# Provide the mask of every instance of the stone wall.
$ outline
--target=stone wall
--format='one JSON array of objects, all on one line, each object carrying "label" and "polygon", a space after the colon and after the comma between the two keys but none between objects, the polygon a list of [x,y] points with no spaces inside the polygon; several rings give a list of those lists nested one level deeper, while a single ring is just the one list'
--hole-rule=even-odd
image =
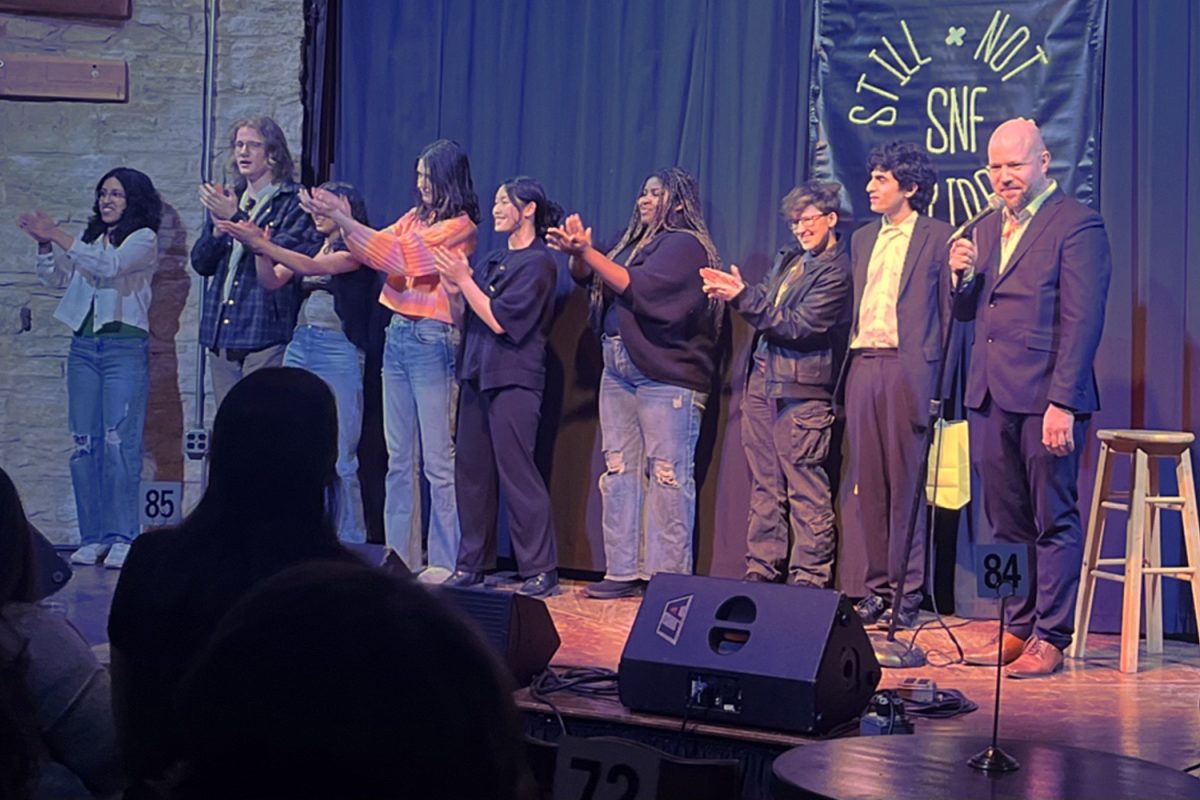
[{"label": "stone wall", "polygon": [[[166,204],[151,314],[151,378],[143,478],[185,481],[185,507],[190,507],[199,496],[200,467],[182,457],[182,436],[194,421],[200,281],[188,266],[188,254],[203,219],[197,196],[200,167],[205,24],[202,0],[134,0],[131,20],[114,22],[0,13],[0,52],[28,52],[121,59],[129,64],[129,101],[121,104],[0,100],[0,465],[14,478],[32,521],[56,542],[77,541],[78,533],[68,462],[72,446],[67,424],[65,368],[70,332],[52,317],[61,292],[44,288],[33,273],[35,244],[13,224],[21,212],[41,207],[76,235],[89,216],[96,179],[113,166],[128,165],[150,174]],[[303,0],[225,0],[218,22],[215,175],[221,177],[229,122],[241,116],[267,112],[280,123],[296,155],[300,151]],[[22,307],[31,312],[32,330],[19,333]],[[212,401],[209,397],[206,417],[211,423]]]}]

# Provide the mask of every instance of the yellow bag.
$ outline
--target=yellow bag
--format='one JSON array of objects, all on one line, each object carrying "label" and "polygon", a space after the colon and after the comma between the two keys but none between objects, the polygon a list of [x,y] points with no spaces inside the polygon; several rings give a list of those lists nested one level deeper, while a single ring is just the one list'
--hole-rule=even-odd
[{"label": "yellow bag", "polygon": [[963,508],[970,500],[970,466],[968,424],[966,420],[939,420],[936,425],[930,452],[926,488],[927,501],[939,507],[953,510]]}]

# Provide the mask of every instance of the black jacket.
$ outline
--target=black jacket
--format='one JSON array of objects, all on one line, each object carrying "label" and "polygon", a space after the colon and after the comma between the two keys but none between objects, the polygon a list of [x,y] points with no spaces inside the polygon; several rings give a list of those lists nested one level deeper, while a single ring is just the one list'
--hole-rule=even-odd
[{"label": "black jacket", "polygon": [[781,249],[763,282],[755,286],[748,286],[732,300],[731,307],[755,329],[750,366],[752,370],[760,338],[767,341],[765,376],[768,395],[772,397],[830,399],[845,351],[850,322],[851,280],[850,259],[844,243],[840,240],[822,254],[806,261],[803,274],[786,288],[778,304],[775,298],[793,263],[803,252],[797,247]]}]

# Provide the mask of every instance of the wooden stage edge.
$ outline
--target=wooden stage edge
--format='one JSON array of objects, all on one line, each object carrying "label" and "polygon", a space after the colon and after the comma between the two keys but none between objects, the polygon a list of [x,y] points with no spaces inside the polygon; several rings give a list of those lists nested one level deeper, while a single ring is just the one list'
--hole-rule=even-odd
[{"label": "wooden stage edge", "polygon": [[[1167,641],[1163,655],[1141,655],[1141,671],[1132,675],[1118,671],[1119,641],[1116,635],[1090,634],[1086,659],[1067,659],[1063,672],[1045,679],[1003,681],[999,739],[1065,744],[1144,759],[1180,770],[1200,763],[1200,645]],[[563,644],[550,665],[615,668],[642,598],[596,601],[584,596],[582,583],[566,582],[563,593],[546,601]],[[939,689],[958,689],[979,706],[975,712],[944,720],[916,719],[916,733],[991,737],[995,668],[927,665],[918,669],[884,670],[880,688],[894,688],[905,676],[934,679]],[[630,712],[616,700],[557,692],[551,698],[570,728],[572,720],[599,722],[671,733],[680,732],[683,719]],[[687,721],[686,733],[784,750],[820,739],[766,730]],[[948,664],[957,654],[948,634],[933,624],[922,631],[917,641],[934,664]],[[945,618],[964,647],[986,641],[995,632],[995,623]],[[517,706],[528,714],[554,714],[525,689],[516,693]]]}]

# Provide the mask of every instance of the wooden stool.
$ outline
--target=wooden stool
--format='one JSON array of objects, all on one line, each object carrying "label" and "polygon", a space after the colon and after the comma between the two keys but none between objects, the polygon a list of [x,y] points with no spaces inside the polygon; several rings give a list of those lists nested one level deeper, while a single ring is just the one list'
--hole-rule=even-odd
[{"label": "wooden stool", "polygon": [[[1170,577],[1190,583],[1195,611],[1200,612],[1200,523],[1189,448],[1195,438],[1192,433],[1144,430],[1104,430],[1097,431],[1101,446],[1085,542],[1075,621],[1075,636],[1068,653],[1073,658],[1083,658],[1097,579],[1124,583],[1119,669],[1126,673],[1138,671],[1138,650],[1143,583],[1145,592],[1147,653],[1162,653],[1162,577]],[[1183,566],[1162,567],[1160,512],[1164,510],[1181,511],[1187,563]],[[1127,512],[1125,557],[1120,558],[1100,558],[1107,510]],[[1126,455],[1132,458],[1131,493],[1110,491],[1113,456]],[[1160,496],[1157,458],[1174,460],[1179,492],[1178,496]],[[1123,573],[1104,571],[1103,567],[1122,567]]]}]

